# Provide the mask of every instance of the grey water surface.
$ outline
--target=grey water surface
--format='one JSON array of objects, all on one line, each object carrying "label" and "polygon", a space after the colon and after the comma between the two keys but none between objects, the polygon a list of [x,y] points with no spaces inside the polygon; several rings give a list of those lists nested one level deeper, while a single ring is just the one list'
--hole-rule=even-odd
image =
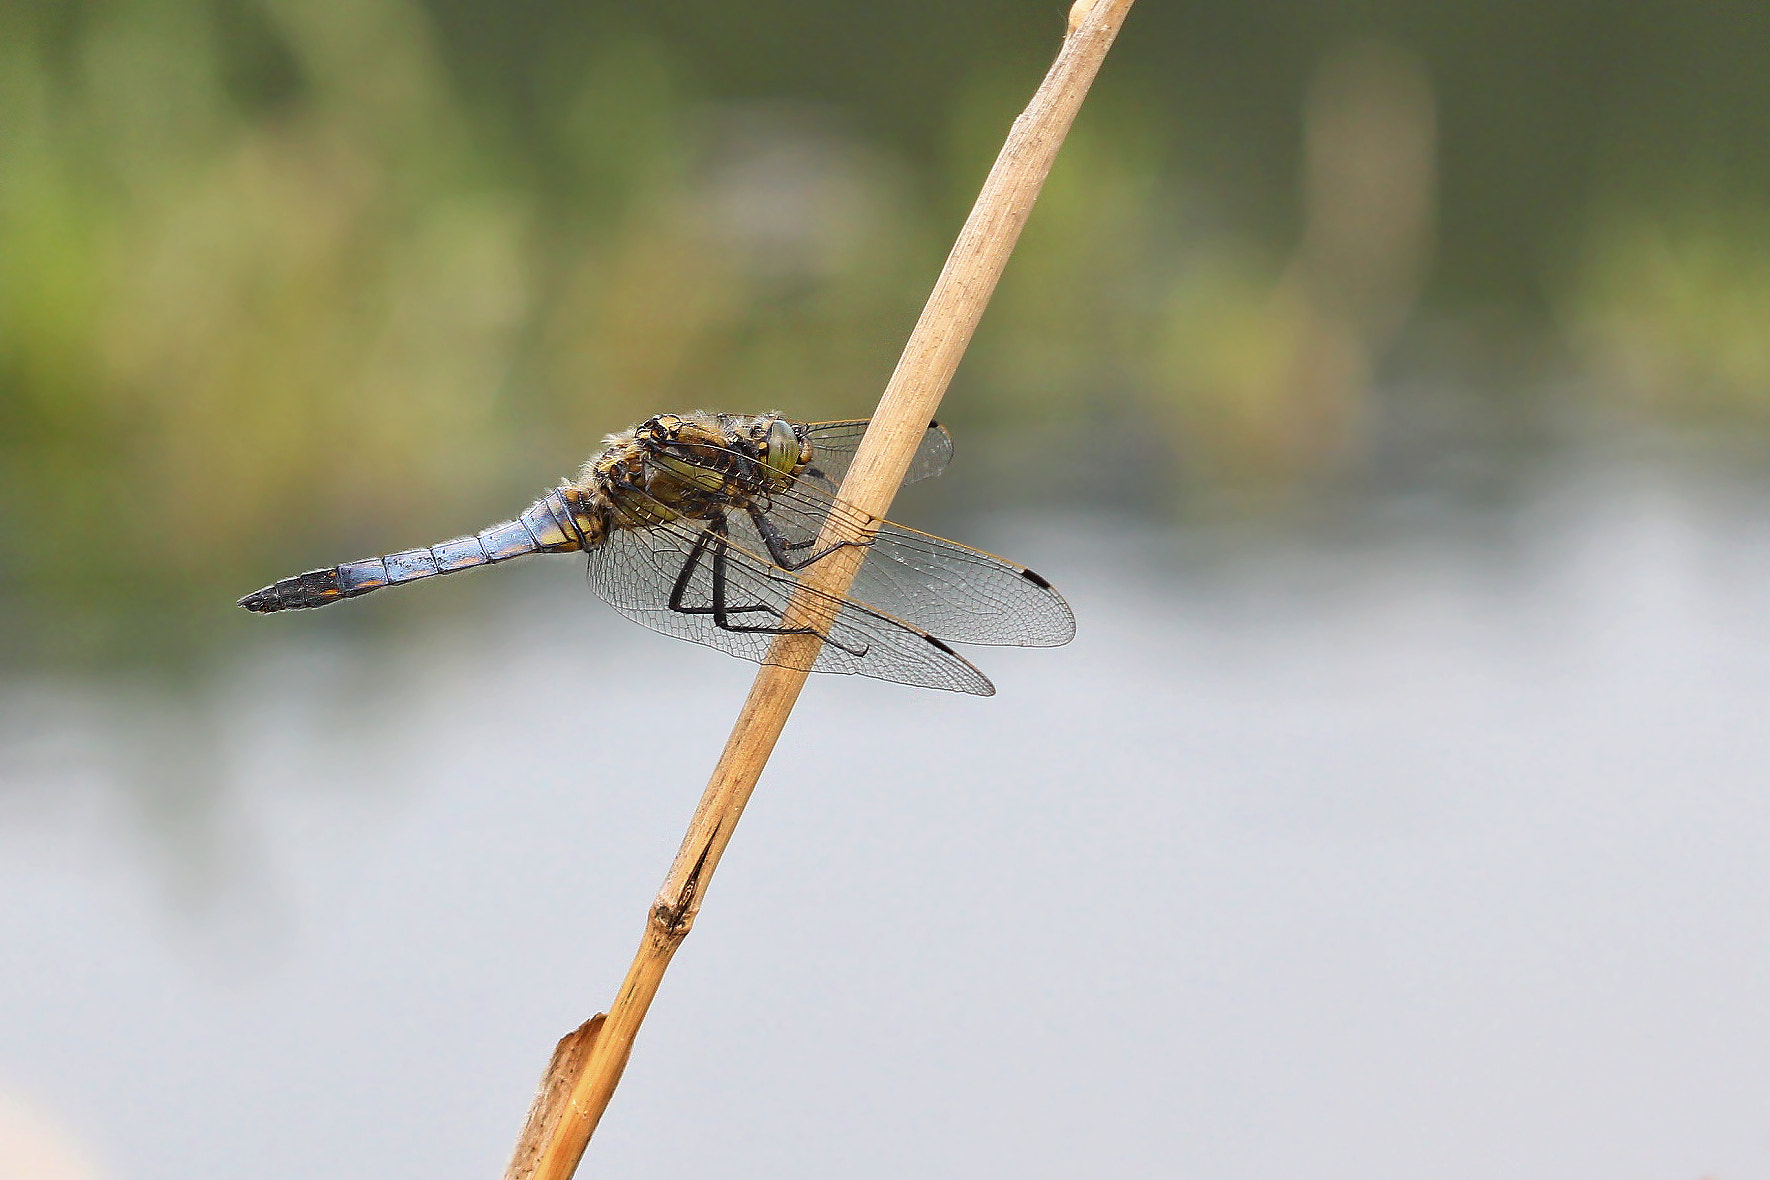
[{"label": "grey water surface", "polygon": [[[1770,1171],[1770,496],[1688,473],[1598,468],[1562,480],[1489,517],[1400,511],[1330,537],[1242,540],[1137,531],[1115,517],[981,519],[964,538],[1030,562],[1070,594],[1081,635],[1057,651],[974,650],[1001,693],[983,701],[834,677],[813,679],[651,1015],[584,1174],[851,1177],[1750,1177]],[[644,913],[752,673],[746,665],[633,628],[593,601],[564,560],[516,577],[488,610],[435,620],[388,647],[346,639],[297,615],[187,710],[149,685],[10,684],[0,731],[0,1177],[495,1177],[553,1041],[609,999],[639,938]]]}]

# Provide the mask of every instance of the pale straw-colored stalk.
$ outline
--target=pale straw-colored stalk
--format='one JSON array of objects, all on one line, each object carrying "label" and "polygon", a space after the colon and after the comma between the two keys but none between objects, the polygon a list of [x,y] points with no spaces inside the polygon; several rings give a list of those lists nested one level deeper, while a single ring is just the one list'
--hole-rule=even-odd
[{"label": "pale straw-colored stalk", "polygon": [[[882,519],[965,351],[1069,128],[1133,0],[1076,0],[1061,50],[1027,108],[1015,121],[899,360],[839,494],[876,522]],[[635,1038],[673,954],[690,931],[714,871],[808,675],[822,639],[814,635],[783,635],[753,684],[663,885],[650,910],[642,943],[606,1017],[596,1017],[561,1041],[536,1098],[505,1180],[567,1180],[572,1174],[621,1076]],[[816,626],[827,620],[832,595],[845,593],[865,556],[865,548],[850,545],[813,565],[803,580],[815,593],[801,594],[789,608],[786,624]],[[866,539],[831,519],[817,546]]]}]

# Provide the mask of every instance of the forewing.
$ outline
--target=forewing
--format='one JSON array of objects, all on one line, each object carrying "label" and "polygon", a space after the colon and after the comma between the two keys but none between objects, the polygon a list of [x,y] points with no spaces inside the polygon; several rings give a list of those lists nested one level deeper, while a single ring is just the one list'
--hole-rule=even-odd
[{"label": "forewing", "polygon": [[[833,495],[837,491],[851,464],[870,420],[844,420],[809,424],[806,429],[815,449],[810,469],[799,478],[811,482]],[[953,452],[952,437],[943,425],[931,421],[913,457],[903,482],[907,484],[940,475],[950,463]]]},{"label": "forewing", "polygon": [[1075,637],[1075,618],[1065,599],[1039,575],[1017,563],[888,521],[882,523],[850,592],[852,596],[880,610],[912,621],[942,638],[964,643],[1042,647],[1065,645]]},{"label": "forewing", "polygon": [[[799,578],[730,541],[711,539],[685,579],[684,572],[707,526],[679,519],[668,523],[615,531],[587,556],[591,588],[620,613],[657,632],[697,642],[758,663],[779,662],[772,632],[734,629],[740,627],[777,628],[790,600],[803,589]],[[833,607],[833,618],[811,671],[862,675],[903,684],[989,696],[995,689],[980,671],[923,630],[850,599],[819,595]],[[723,545],[724,603],[730,611],[724,626],[713,613],[715,557]],[[671,603],[680,582],[676,607]]]},{"label": "forewing", "polygon": [[[881,523],[849,596],[876,610],[950,641],[990,645],[1057,646],[1074,638],[1074,618],[1065,600],[1041,576],[1011,561],[887,521]],[[810,424],[806,429],[816,448],[812,466],[787,489],[769,495],[761,508],[780,543],[772,547],[742,508],[729,512],[729,534],[740,547],[790,566],[814,556],[826,519],[841,518],[852,533],[871,525],[871,517],[834,496],[868,424],[867,419]],[[950,459],[953,445],[945,428],[931,422],[904,482],[939,474]]]},{"label": "forewing", "polygon": [[[1056,646],[1072,640],[1075,631],[1074,616],[1062,596],[1037,574],[1009,560],[887,521],[882,522],[848,594],[876,610],[903,619],[949,641],[989,645]],[[792,549],[787,555],[799,562],[815,554],[815,543],[826,519],[836,516],[857,532],[868,522],[865,513],[802,483],[770,497],[762,512]],[[769,552],[754,522],[733,512],[732,535],[755,552]]]}]

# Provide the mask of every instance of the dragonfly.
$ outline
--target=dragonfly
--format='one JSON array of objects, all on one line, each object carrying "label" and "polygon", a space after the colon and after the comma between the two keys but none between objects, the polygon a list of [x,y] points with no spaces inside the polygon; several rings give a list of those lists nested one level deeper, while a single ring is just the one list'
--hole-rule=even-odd
[{"label": "dragonfly", "polygon": [[[949,644],[1058,646],[1073,638],[1076,624],[1069,605],[1044,577],[1010,560],[871,516],[836,496],[869,422],[862,420],[803,423],[772,413],[745,415],[698,412],[658,415],[608,438],[577,474],[534,502],[515,519],[439,544],[356,560],[283,579],[238,600],[241,607],[259,613],[320,607],[385,588],[538,554],[585,553],[590,588],[619,613],[655,631],[703,644],[744,659],[986,696],[996,691],[988,678]],[[805,584],[806,573],[837,550],[854,545],[865,547],[865,556],[847,595],[832,595]],[[953,456],[951,433],[935,421],[925,430],[903,482],[939,476]],[[810,658],[774,641],[784,634],[815,634],[823,641]],[[797,599],[815,608],[796,612],[818,626],[788,625],[789,605]],[[819,544],[833,520],[854,540]]]}]

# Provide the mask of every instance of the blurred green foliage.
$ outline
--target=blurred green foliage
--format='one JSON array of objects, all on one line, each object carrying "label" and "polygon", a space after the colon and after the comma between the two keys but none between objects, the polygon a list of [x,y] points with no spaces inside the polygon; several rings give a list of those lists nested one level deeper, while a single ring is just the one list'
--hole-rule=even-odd
[{"label": "blurred green foliage", "polygon": [[[468,0],[0,0],[0,661],[15,664],[196,661],[243,632],[231,598],[294,568],[452,536],[508,514],[592,451],[601,435],[664,408],[779,409],[809,418],[867,411],[1006,126],[1053,53],[1065,6],[977,0],[844,7],[790,0],[479,4]],[[1507,328],[1561,342],[1596,394],[1660,416],[1763,420],[1770,401],[1769,75],[1754,58],[1770,34],[1770,8],[1757,3],[1290,3],[1148,3],[1136,10],[1043,198],[949,403],[965,428],[1132,429],[1158,504],[1178,485],[1288,487],[1358,467],[1377,407],[1366,394],[1433,258],[1418,322],[1505,307]],[[1351,89],[1342,106],[1316,80],[1341,45],[1368,36],[1403,53],[1401,89]],[[1354,214],[1388,191],[1429,203],[1414,240],[1364,246]],[[1347,244],[1396,255],[1389,290],[1352,307],[1333,293],[1358,286]],[[1399,126],[1427,153],[1410,190],[1383,136]]]},{"label": "blurred green foliage", "polygon": [[1724,429],[1762,433],[1770,424],[1770,201],[1706,200],[1694,193],[1670,209],[1627,207],[1594,218],[1578,280],[1567,302],[1570,334],[1600,395],[1653,417],[1708,423]]}]

